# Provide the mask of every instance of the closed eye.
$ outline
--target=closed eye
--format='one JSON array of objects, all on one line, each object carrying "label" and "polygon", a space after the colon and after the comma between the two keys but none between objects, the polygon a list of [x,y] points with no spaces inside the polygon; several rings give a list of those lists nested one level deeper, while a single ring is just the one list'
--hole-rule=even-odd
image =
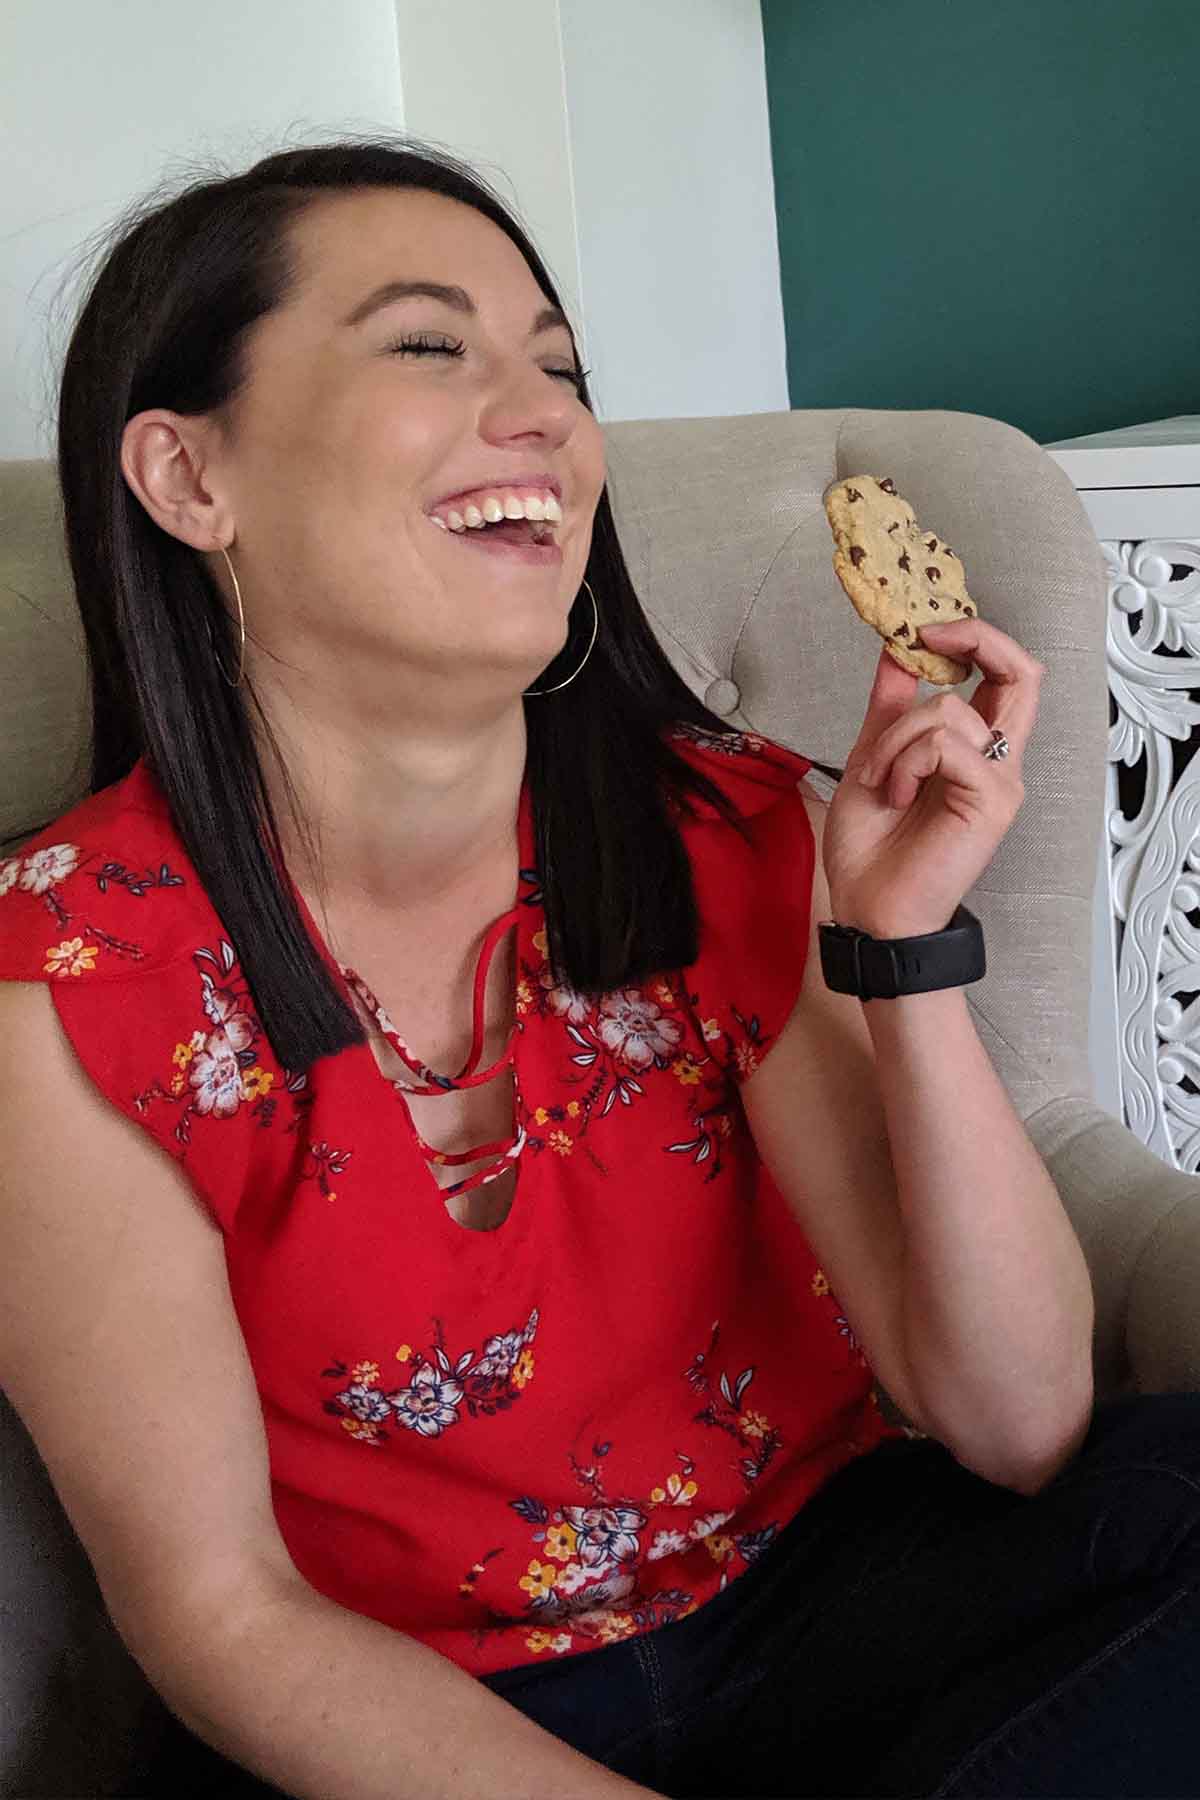
[{"label": "closed eye", "polygon": [[[422,335],[392,341],[384,347],[389,353],[399,355],[445,355],[460,358],[466,353],[465,343],[461,340],[451,343],[431,343]],[[545,373],[568,380],[580,391],[591,370],[561,369],[546,369]]]}]

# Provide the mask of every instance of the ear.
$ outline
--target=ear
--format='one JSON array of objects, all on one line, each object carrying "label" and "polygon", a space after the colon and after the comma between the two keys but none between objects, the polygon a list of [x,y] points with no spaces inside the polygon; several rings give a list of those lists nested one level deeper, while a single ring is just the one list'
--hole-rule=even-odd
[{"label": "ear", "polygon": [[230,507],[222,492],[218,472],[211,462],[212,428],[207,421],[161,409],[144,411],[128,421],[123,431],[120,462],[126,482],[150,516],[165,531],[201,551],[214,551],[233,538],[235,521]]}]

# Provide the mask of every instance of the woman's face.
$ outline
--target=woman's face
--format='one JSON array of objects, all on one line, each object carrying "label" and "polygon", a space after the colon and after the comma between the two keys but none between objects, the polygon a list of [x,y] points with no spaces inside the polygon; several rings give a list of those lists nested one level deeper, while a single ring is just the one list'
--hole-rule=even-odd
[{"label": "woman's face", "polygon": [[[318,199],[292,229],[299,278],[291,295],[247,334],[247,382],[219,419],[206,458],[206,480],[226,501],[236,529],[230,552],[242,592],[247,628],[247,667],[254,675],[254,640],[304,674],[369,698],[371,687],[412,677],[409,699],[431,695],[444,707],[438,680],[509,702],[563,648],[571,605],[580,590],[605,473],[602,431],[568,375],[577,368],[568,328],[541,318],[549,304],[515,244],[475,209],[424,191],[378,189]],[[562,559],[538,564],[479,548],[480,530],[460,535],[434,524],[431,512],[448,515],[450,494],[543,490],[546,475],[558,484],[562,519],[551,528]],[[463,289],[474,311],[425,296],[386,299],[368,311],[363,306],[384,284],[416,281]],[[214,552],[209,563],[227,594],[232,592],[222,556]],[[481,493],[454,500],[459,514]],[[401,350],[405,338],[434,348]]]}]

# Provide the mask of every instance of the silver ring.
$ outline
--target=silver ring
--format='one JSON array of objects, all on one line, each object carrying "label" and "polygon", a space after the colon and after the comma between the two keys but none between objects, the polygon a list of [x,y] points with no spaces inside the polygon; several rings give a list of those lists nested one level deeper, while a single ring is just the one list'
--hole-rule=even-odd
[{"label": "silver ring", "polygon": [[997,729],[993,728],[991,734],[991,741],[989,745],[982,753],[985,759],[996,760],[1002,760],[1010,755],[1010,746],[1004,733]]}]

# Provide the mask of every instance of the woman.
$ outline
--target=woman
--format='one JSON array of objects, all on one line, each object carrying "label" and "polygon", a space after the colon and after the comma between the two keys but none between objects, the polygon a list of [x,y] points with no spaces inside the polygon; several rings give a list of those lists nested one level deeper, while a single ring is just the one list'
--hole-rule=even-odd
[{"label": "woman", "polygon": [[[810,928],[827,916],[882,938],[941,931],[1015,816],[1041,666],[979,620],[923,634],[984,669],[973,703],[926,702],[884,653],[850,768],[876,784],[843,783],[828,810],[806,784],[810,760],[712,716],[673,673],[638,606],[612,525],[600,430],[547,269],[480,177],[450,157],[384,141],[290,151],[137,212],[107,253],[78,319],[63,371],[59,453],[70,558],[91,654],[95,727],[91,797],[0,864],[0,1044],[5,1159],[2,1378],[48,1463],[122,1633],[174,1715],[151,1791],[305,1796],[1191,1792],[1200,1764],[1178,1719],[1200,1673],[1195,1535],[1200,1409],[1191,1393],[1091,1408],[1091,1292],[1079,1244],[959,1014],[944,1054],[974,1058],[956,1101],[980,1221],[996,1167],[1019,1169],[1007,1258],[972,1256],[952,1227],[944,1110],[920,1101],[892,1144],[896,1183],[929,1170],[930,1200],[901,1223],[883,1153],[873,1194],[840,1197],[895,1254],[877,1273],[838,1251],[852,1323],[808,1239],[833,1231],[805,1194],[836,1153],[813,1142],[805,1179],[776,1151],[824,992]],[[945,1336],[900,1337],[886,1281],[902,1263],[902,1232]],[[1010,1414],[1039,1358],[1045,1400],[1037,1434]],[[871,1032],[914,1014],[876,1003]],[[49,1340],[88,1345],[87,1358],[47,1356]],[[912,1422],[885,1417],[875,1375]]]}]

